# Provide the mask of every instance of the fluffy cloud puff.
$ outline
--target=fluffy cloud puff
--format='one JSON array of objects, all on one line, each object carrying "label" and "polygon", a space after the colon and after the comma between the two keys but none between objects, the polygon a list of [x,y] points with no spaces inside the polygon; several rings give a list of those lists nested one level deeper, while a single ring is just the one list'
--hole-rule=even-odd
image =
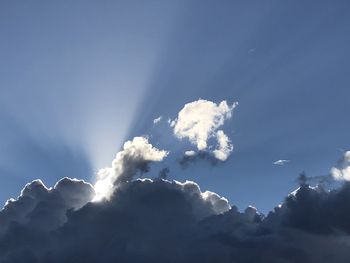
[{"label": "fluffy cloud puff", "polygon": [[224,133],[222,130],[217,131],[218,128],[224,124],[225,120],[231,117],[233,110],[237,105],[237,102],[229,106],[225,100],[218,104],[207,100],[199,99],[199,100],[186,104],[178,114],[178,117],[170,123],[174,130],[174,134],[180,139],[184,138],[188,138],[190,142],[196,145],[198,150],[203,151],[208,149],[208,140],[211,138],[216,138],[217,142],[217,146],[213,153],[216,158],[223,161],[226,160],[233,148],[228,137]]},{"label": "fluffy cloud puff", "polygon": [[133,140],[125,142],[122,150],[116,154],[116,158],[112,162],[112,167],[103,169],[98,172],[98,179],[94,186],[96,193],[95,201],[97,201],[103,198],[109,198],[118,184],[132,180],[135,175],[139,172],[143,173],[149,171],[149,163],[162,161],[169,153],[166,151],[160,150],[154,147],[149,143],[147,138],[141,137],[135,137]]}]

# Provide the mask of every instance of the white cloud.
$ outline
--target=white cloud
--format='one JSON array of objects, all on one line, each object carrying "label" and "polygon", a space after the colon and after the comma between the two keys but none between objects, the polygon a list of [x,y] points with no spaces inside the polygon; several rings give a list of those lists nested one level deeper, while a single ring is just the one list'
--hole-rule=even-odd
[{"label": "white cloud", "polygon": [[350,151],[346,151],[343,156],[341,160],[338,162],[338,166],[336,167],[331,168],[331,171],[330,171],[333,178],[337,180],[341,180],[350,181]]},{"label": "white cloud", "polygon": [[112,162],[112,167],[101,169],[97,175],[98,179],[94,186],[96,194],[94,201],[100,200],[104,198],[109,198],[118,184],[132,180],[135,175],[138,171],[143,172],[147,172],[149,163],[152,162],[160,162],[168,155],[167,151],[157,149],[150,144],[147,138],[141,137],[136,137],[131,141],[124,142],[123,150],[117,153],[116,158]]},{"label": "white cloud", "polygon": [[278,160],[272,163],[275,165],[277,165],[281,166],[285,165],[285,164],[290,162],[290,160],[289,160],[282,159]]},{"label": "white cloud", "polygon": [[157,124],[158,123],[162,120],[162,116],[158,116],[160,117],[156,118],[153,120],[153,124]]},{"label": "white cloud", "polygon": [[201,195],[203,199],[211,204],[216,214],[221,214],[228,211],[231,208],[226,198],[222,197],[215,193],[210,191],[206,191],[203,193],[201,193]]},{"label": "white cloud", "polygon": [[216,136],[218,143],[218,147],[213,152],[214,156],[218,159],[222,161],[225,161],[233,150],[233,145],[231,144],[229,139],[227,135],[221,130],[219,130],[218,132],[217,130]]},{"label": "white cloud", "polygon": [[190,151],[185,151],[185,155],[188,156],[195,156],[196,154],[196,152],[192,150],[188,150]]},{"label": "white cloud", "polygon": [[197,101],[187,103],[179,113],[177,118],[171,122],[170,126],[174,128],[174,133],[179,139],[188,138],[191,143],[196,145],[198,150],[206,150],[208,147],[208,139],[214,137],[216,138],[218,144],[214,152],[214,156],[221,160],[226,160],[233,148],[227,136],[223,131],[217,131],[218,128],[224,124],[225,120],[229,119],[232,115],[233,110],[239,103],[233,103],[230,107],[225,100],[218,104],[210,101],[200,99]]},{"label": "white cloud", "polygon": [[[211,205],[213,210],[215,214],[221,214],[230,210],[231,208],[230,204],[226,198],[222,197],[215,193],[210,191],[206,191],[202,192],[198,184],[192,181],[187,180],[183,183],[174,180],[173,184],[175,184],[181,187],[183,191],[187,192],[191,195],[201,196],[203,200]],[[199,210],[204,210],[202,206],[198,208],[194,207],[195,210],[197,209],[196,214],[200,214],[204,212]]]}]

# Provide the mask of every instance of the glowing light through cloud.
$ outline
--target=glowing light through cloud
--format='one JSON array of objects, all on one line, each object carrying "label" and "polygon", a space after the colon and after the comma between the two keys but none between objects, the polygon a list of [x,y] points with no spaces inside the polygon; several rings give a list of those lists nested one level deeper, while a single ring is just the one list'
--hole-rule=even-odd
[{"label": "glowing light through cloud", "polygon": [[97,175],[97,181],[94,186],[96,194],[94,201],[98,201],[104,198],[108,199],[118,185],[133,179],[137,172],[147,172],[149,169],[149,164],[152,162],[160,162],[168,155],[167,151],[157,149],[150,144],[147,138],[141,137],[135,137],[133,140],[125,142],[122,150],[116,154],[116,158],[112,162],[112,167],[100,170]]}]

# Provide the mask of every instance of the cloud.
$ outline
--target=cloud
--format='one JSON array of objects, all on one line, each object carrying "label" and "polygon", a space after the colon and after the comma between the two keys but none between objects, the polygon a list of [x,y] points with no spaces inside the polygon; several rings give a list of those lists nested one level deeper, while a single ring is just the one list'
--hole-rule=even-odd
[{"label": "cloud", "polygon": [[190,151],[185,151],[184,155],[185,153],[185,156],[192,157],[190,156],[195,156],[196,154],[196,152],[192,150],[188,150]]},{"label": "cloud", "polygon": [[[82,260],[87,263],[104,262],[252,262],[260,263],[276,262],[302,262],[306,263],[347,262],[349,257],[350,213],[348,207],[350,200],[350,184],[346,183],[339,189],[327,191],[319,187],[314,188],[304,184],[265,217],[251,206],[241,213],[235,206],[230,206],[227,200],[210,191],[202,191],[196,183],[188,181],[182,182],[161,180],[139,179],[122,183],[108,201],[90,202],[77,209],[70,209],[71,205],[61,206],[62,191],[57,196],[43,185],[39,180],[26,186],[18,200],[12,202],[19,202],[15,210],[17,216],[10,218],[8,214],[13,203],[0,213],[1,221],[7,218],[9,227],[0,234],[0,262],[78,262]],[[91,190],[91,185],[65,179],[65,193],[71,195],[70,186]],[[59,219],[65,214],[65,220],[59,224],[51,224]],[[32,220],[39,218],[41,223],[33,227]],[[51,209],[51,217],[44,217],[46,209]],[[25,203],[19,199],[30,198],[31,203]],[[57,209],[61,212],[52,214]],[[52,198],[44,197],[49,194]],[[47,224],[51,226],[48,230]]]},{"label": "cloud", "polygon": [[158,117],[153,120],[153,124],[157,124],[158,123],[162,120],[162,116],[160,116]]},{"label": "cloud", "polygon": [[171,127],[173,127],[174,133],[179,139],[188,138],[191,143],[197,146],[198,151],[203,151],[208,149],[208,140],[211,138],[216,138],[217,143],[216,148],[213,152],[215,157],[222,161],[226,160],[233,148],[228,137],[224,133],[222,130],[217,131],[218,128],[222,126],[227,119],[231,118],[233,110],[239,103],[233,103],[230,107],[225,100],[218,104],[207,100],[199,99],[199,100],[186,104],[180,111],[177,118],[170,123]]},{"label": "cloud", "polygon": [[231,144],[229,139],[227,135],[221,130],[220,130],[216,132],[216,136],[218,143],[218,145],[217,149],[214,150],[213,153],[216,158],[221,161],[225,161],[233,150],[233,145]]},{"label": "cloud", "polygon": [[331,172],[332,177],[337,180],[341,180],[350,181],[350,151],[346,151],[343,156],[341,160],[338,161],[338,165],[337,166],[332,168],[330,174]]},{"label": "cloud", "polygon": [[334,182],[334,181],[331,175],[327,175],[311,176],[307,176],[305,172],[303,172],[298,176],[297,180],[300,186],[301,185],[306,185],[311,183],[324,187],[332,185]]},{"label": "cloud", "polygon": [[290,160],[283,159],[279,159],[281,160],[278,160],[272,163],[275,165],[283,166],[284,165],[290,162]]},{"label": "cloud", "polygon": [[24,224],[34,228],[38,228],[45,231],[52,230],[63,224],[66,220],[66,212],[71,209],[79,209],[91,200],[95,194],[92,185],[81,180],[67,178],[63,178],[55,184],[54,188],[48,188],[39,180],[35,180],[25,186],[21,192],[20,196],[16,199],[11,199],[7,201],[3,209],[0,213],[0,233],[4,232],[13,224]]},{"label": "cloud", "polygon": [[[54,231],[43,231],[47,223],[51,224],[55,216],[60,217],[61,213],[52,213],[52,219],[47,218],[35,229],[28,222],[12,225],[0,237],[0,262],[32,262],[60,262],[76,262],[80,260],[87,262],[113,262],[117,261],[130,262],[160,262],[169,261],[174,255],[176,260],[179,256],[173,254],[175,249],[181,251],[182,247],[177,248],[177,241],[186,241],[186,232],[205,218],[227,212],[231,208],[226,199],[208,191],[202,192],[196,183],[188,181],[183,183],[160,180],[140,179],[134,181],[126,182],[116,188],[113,196],[108,200],[97,202],[88,203],[79,210],[70,210],[68,205],[64,211],[67,216],[64,225],[55,226]],[[26,187],[27,191],[34,187],[36,189],[31,196],[39,204],[42,200],[42,185],[34,183]],[[34,217],[41,216],[42,210],[33,208],[27,213]],[[5,211],[0,211],[2,220]],[[53,210],[58,208],[54,205]]]},{"label": "cloud", "polygon": [[181,167],[185,169],[186,168],[191,164],[196,163],[200,161],[205,161],[210,164],[214,166],[218,164],[218,159],[210,153],[205,151],[201,151],[197,152],[193,151],[186,151],[185,153],[179,161],[179,163],[181,166]]},{"label": "cloud", "polygon": [[152,162],[160,162],[168,155],[167,151],[157,149],[150,144],[147,138],[141,137],[136,137],[131,141],[125,142],[122,151],[118,152],[115,158],[112,162],[112,167],[101,169],[97,174],[98,179],[94,186],[96,193],[94,200],[97,201],[105,198],[109,198],[118,184],[132,180],[135,175],[139,172],[144,173],[149,171],[149,164]]},{"label": "cloud", "polygon": [[[287,196],[284,201],[266,216],[250,205],[242,213],[225,198],[211,191],[202,191],[197,183],[190,181],[181,182],[165,180],[170,168],[163,168],[158,179],[133,179],[138,172],[148,172],[150,162],[163,160],[169,154],[152,146],[145,137],[136,137],[126,143],[113,161],[112,166],[100,180],[109,179],[111,187],[98,202],[91,202],[96,196],[95,189],[88,183],[77,179],[63,178],[51,188],[46,187],[41,180],[36,180],[26,185],[18,198],[9,200],[0,212],[0,262],[9,263],[25,262],[42,263],[66,263],[83,261],[87,263],[108,262],[204,262],[219,262],[292,263],[297,262],[310,263],[347,262],[350,255],[350,182],[345,182],[338,188],[328,191],[321,186],[311,187],[307,184],[308,177],[304,174],[299,177],[300,187]],[[194,154],[184,154],[188,158],[216,158],[208,152],[200,151]],[[348,160],[347,152],[339,164],[340,170]]]},{"label": "cloud", "polygon": [[229,139],[225,133],[221,130],[220,130],[216,132],[216,136],[218,143],[217,148],[211,152],[203,151],[201,151],[197,152],[192,150],[186,151],[185,151],[184,155],[180,161],[180,165],[184,168],[186,168],[190,163],[194,163],[200,160],[205,160],[209,162],[209,163],[213,165],[217,165],[218,161],[225,161],[233,150],[233,147]]}]

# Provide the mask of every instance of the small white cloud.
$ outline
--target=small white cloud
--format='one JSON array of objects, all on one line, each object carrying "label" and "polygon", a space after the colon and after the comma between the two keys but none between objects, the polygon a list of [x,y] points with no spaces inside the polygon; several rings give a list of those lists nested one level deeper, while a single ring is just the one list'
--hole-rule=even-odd
[{"label": "small white cloud", "polygon": [[285,164],[290,162],[290,160],[289,160],[282,159],[278,160],[272,163],[275,165],[277,165],[281,166],[285,165]]},{"label": "small white cloud", "polygon": [[170,122],[170,126],[173,127],[175,136],[180,139],[184,138],[188,138],[191,143],[196,145],[198,150],[203,151],[208,149],[208,142],[209,138],[215,137],[217,140],[216,150],[212,151],[215,157],[220,160],[226,160],[233,148],[227,135],[221,130],[217,132],[217,129],[224,124],[225,120],[230,118],[234,109],[238,104],[236,102],[229,106],[226,101],[222,101],[221,103],[217,104],[213,102],[201,99],[186,104],[178,114],[178,117]]},{"label": "small white cloud", "polygon": [[158,116],[160,117],[156,118],[153,120],[153,124],[157,124],[158,123],[162,120],[162,116]]},{"label": "small white cloud", "polygon": [[233,145],[231,144],[229,139],[227,135],[221,130],[219,130],[218,132],[217,130],[216,136],[218,143],[218,148],[213,151],[214,156],[218,159],[222,161],[225,161],[233,150]]},{"label": "small white cloud", "polygon": [[341,160],[339,161],[337,166],[332,168],[330,172],[333,178],[337,180],[341,180],[350,181],[350,151],[346,151],[343,156]]},{"label": "small white cloud", "polygon": [[192,150],[188,150],[190,151],[185,151],[185,155],[188,156],[195,156],[196,154],[196,152]]}]

